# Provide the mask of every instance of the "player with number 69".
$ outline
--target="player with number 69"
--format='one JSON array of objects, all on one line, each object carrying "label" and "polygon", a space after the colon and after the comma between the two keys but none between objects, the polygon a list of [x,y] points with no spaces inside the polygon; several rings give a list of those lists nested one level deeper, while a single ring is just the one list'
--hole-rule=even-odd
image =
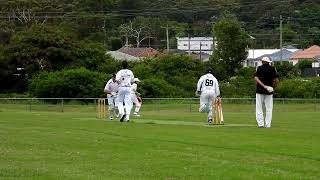
[{"label": "player with number 69", "polygon": [[200,105],[199,112],[208,113],[208,123],[212,123],[213,115],[212,110],[213,112],[212,102],[215,102],[216,98],[221,95],[220,94],[220,93],[218,81],[213,75],[213,70],[212,68],[208,68],[205,74],[201,76],[197,84],[197,88],[196,95],[199,96],[200,96]]}]

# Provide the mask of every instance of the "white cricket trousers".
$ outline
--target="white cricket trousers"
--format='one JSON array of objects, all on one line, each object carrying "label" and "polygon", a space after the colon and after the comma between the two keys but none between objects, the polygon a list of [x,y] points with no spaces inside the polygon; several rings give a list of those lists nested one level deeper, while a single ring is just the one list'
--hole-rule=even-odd
[{"label": "white cricket trousers", "polygon": [[216,96],[214,91],[203,91],[200,96],[200,107],[204,106],[208,103],[209,104],[209,108],[208,119],[213,119],[213,115],[212,111],[214,107],[212,107],[212,102],[216,102],[215,101]]},{"label": "white cricket trousers", "polygon": [[109,114],[110,118],[114,118],[113,117],[115,114],[115,106],[116,96],[112,96],[111,94],[107,94],[108,106]]},{"label": "white cricket trousers", "polygon": [[134,102],[135,106],[135,112],[138,113],[139,113],[140,107],[141,109],[141,104],[138,100],[136,94],[132,93],[131,94],[131,100],[133,104]]},{"label": "white cricket trousers", "polygon": [[[259,127],[263,127],[270,128],[271,126],[272,117],[273,105],[273,95],[269,95],[256,93],[256,117],[257,123]],[[266,111],[266,116],[264,121],[263,108],[263,104],[265,105]]]},{"label": "white cricket trousers", "polygon": [[[118,97],[116,99],[116,106],[118,107],[120,119],[125,113],[126,115],[126,119],[129,119],[130,115],[131,107],[132,109],[131,94],[131,87],[119,87],[118,93]],[[125,106],[123,105],[124,103],[125,105]]]}]

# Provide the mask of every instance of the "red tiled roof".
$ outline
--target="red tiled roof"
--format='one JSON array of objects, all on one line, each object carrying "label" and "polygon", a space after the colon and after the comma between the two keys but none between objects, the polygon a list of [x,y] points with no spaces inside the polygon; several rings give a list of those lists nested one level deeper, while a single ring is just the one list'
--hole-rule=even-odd
[{"label": "red tiled roof", "polygon": [[123,53],[128,54],[132,56],[139,57],[153,57],[158,55],[159,53],[160,55],[159,51],[156,50],[152,48],[134,48],[126,47],[122,47],[122,48],[117,51],[119,51]]},{"label": "red tiled roof", "polygon": [[320,46],[314,45],[309,48],[304,50],[305,51],[300,51],[293,55],[290,59],[314,59],[315,57],[320,55]]}]

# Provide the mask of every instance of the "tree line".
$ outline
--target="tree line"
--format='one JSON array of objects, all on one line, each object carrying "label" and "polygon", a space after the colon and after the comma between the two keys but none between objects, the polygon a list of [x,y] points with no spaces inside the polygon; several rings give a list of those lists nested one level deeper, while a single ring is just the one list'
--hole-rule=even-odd
[{"label": "tree line", "polygon": [[[250,12],[244,13],[242,10],[261,3],[253,1],[239,2],[235,0],[216,2],[215,6],[210,5],[213,1],[201,1],[197,4],[187,1],[182,1],[183,6],[171,1],[161,1],[157,2],[121,0],[95,1],[91,0],[81,1],[30,1],[11,0],[1,3],[0,34],[0,92],[5,93],[12,92],[27,93],[36,97],[80,97],[99,96],[103,95],[101,86],[109,78],[111,74],[119,70],[119,62],[106,55],[106,50],[115,50],[127,43],[137,47],[149,46],[160,50],[166,46],[162,41],[166,36],[164,28],[169,27],[170,44],[174,46],[176,37],[183,36],[214,36],[219,43],[209,62],[200,62],[187,56],[171,55],[130,63],[135,75],[143,80],[140,91],[144,97],[191,97],[195,88],[195,83],[209,65],[213,67],[216,75],[227,97],[251,96],[254,91],[254,84],[251,70],[241,68],[241,61],[247,57],[247,47],[272,47],[277,43],[257,37],[255,41],[250,38],[253,32],[260,32],[262,28],[265,34],[277,32],[275,24],[279,19],[275,18],[271,21],[259,11],[257,16],[250,16]],[[295,9],[293,15],[286,10],[287,17],[291,16],[306,21],[292,21],[296,24],[288,29],[285,22],[283,32],[294,29],[291,41],[284,38],[286,43],[294,43],[300,47],[304,47],[318,42],[318,22],[319,4],[311,1],[292,1],[285,3],[281,1],[281,7]],[[289,64],[284,63],[277,65],[281,78],[288,79],[297,77],[302,69],[311,65],[307,63],[301,63],[295,67]],[[275,7],[276,3],[272,1],[267,6],[276,8],[264,12],[271,15],[278,15],[283,13],[277,11],[280,7]],[[296,36],[301,35],[300,31],[313,38],[305,38],[301,37],[299,42],[294,42]],[[247,70],[251,72],[250,76],[243,76]],[[169,8],[165,8],[162,3],[170,4]],[[149,16],[148,12],[153,13],[159,17]],[[82,90],[76,90],[74,86],[79,86]],[[306,28],[312,32],[307,34]],[[83,80],[86,76],[90,81]],[[254,20],[256,24],[248,23]]]}]

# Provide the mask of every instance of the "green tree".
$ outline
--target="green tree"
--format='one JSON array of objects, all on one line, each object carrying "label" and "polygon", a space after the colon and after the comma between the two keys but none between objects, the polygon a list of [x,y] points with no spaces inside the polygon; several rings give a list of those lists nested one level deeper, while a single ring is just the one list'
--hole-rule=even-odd
[{"label": "green tree", "polygon": [[240,23],[235,16],[229,14],[225,14],[214,26],[214,34],[217,40],[217,46],[214,52],[214,57],[213,62],[220,64],[224,64],[227,71],[230,76],[235,75],[236,71],[241,68],[241,62],[247,57],[247,53],[246,49],[249,44],[249,36],[247,32],[242,28]]},{"label": "green tree", "polygon": [[278,74],[281,79],[288,78],[292,78],[297,76],[298,72],[297,73],[297,68],[294,67],[292,63],[285,61],[281,62],[276,62],[275,61],[274,66],[276,69]]},{"label": "green tree", "polygon": [[308,68],[312,68],[312,62],[308,60],[301,60],[295,65],[299,70],[303,70]]}]

